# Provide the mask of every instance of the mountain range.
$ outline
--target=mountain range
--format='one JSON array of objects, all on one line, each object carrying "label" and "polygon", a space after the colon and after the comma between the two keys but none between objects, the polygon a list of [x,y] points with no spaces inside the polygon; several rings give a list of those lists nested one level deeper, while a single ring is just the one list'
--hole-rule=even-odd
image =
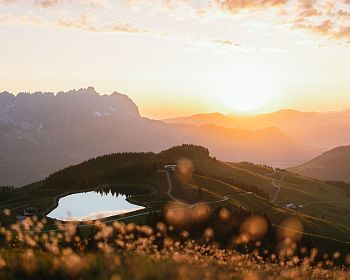
[{"label": "mountain range", "polygon": [[206,124],[213,124],[234,129],[260,130],[272,127],[276,128],[286,135],[293,138],[303,144],[312,147],[313,151],[320,151],[324,152],[336,147],[349,145],[350,141],[350,110],[337,111],[333,112],[303,112],[289,109],[267,114],[255,115],[251,116],[247,115],[224,115],[219,113],[203,114],[199,114],[187,117],[182,117],[163,120],[167,123],[188,124],[200,126]]},{"label": "mountain range", "polygon": [[[131,151],[135,152],[146,151],[158,152],[169,147],[185,143],[191,143],[208,147],[213,155],[224,161],[247,161],[281,167],[286,167],[298,165],[325,151],[327,146],[336,143],[347,142],[348,135],[343,131],[343,135],[322,135],[321,127],[332,129],[332,134],[335,130],[334,123],[338,123],[336,127],[344,129],[349,126],[348,117],[350,113],[346,112],[332,115],[332,122],[318,113],[305,113],[306,122],[302,120],[304,113],[288,111],[254,117],[238,117],[216,114],[203,116],[209,120],[199,117],[200,121],[168,120],[163,121],[150,119],[141,116],[135,103],[127,96],[116,92],[109,95],[100,95],[93,87],[56,93],[20,93],[16,95],[6,92],[0,93],[0,185],[10,185],[21,186],[44,178],[54,171],[99,155],[117,152]],[[318,123],[314,130],[307,127],[312,124]],[[297,133],[304,129],[303,138]],[[300,123],[304,123],[304,128],[298,127]],[[311,135],[316,137],[313,143]]]}]

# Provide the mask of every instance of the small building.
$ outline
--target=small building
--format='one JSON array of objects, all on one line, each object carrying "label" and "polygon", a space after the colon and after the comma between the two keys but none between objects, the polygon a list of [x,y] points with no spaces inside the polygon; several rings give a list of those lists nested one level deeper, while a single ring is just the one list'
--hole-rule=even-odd
[{"label": "small building", "polygon": [[30,208],[26,208],[24,211],[24,216],[27,217],[31,217],[36,215],[37,214],[37,210],[36,207],[28,207]]},{"label": "small building", "polygon": [[289,204],[284,205],[285,208],[291,209],[295,209],[296,208],[295,204],[291,203]]}]

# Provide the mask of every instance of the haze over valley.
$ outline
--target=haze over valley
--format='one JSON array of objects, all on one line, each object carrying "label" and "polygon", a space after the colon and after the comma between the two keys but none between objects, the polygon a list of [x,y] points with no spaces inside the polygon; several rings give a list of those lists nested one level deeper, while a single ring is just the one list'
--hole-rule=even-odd
[{"label": "haze over valley", "polygon": [[[175,145],[190,143],[207,146],[217,158],[227,161],[246,161],[271,165],[277,167],[289,167],[303,163],[324,151],[328,146],[342,144],[347,139],[336,136],[331,139],[314,135],[315,141],[311,141],[309,136],[300,137],[301,123],[305,124],[305,132],[315,119],[310,120],[309,113],[292,112],[285,119],[280,119],[280,112],[270,116],[256,116],[263,119],[260,125],[248,123],[260,123],[251,116],[243,126],[244,118],[239,125],[234,118],[220,115],[227,123],[217,121],[209,115],[209,119],[198,123],[193,123],[180,120],[162,121],[142,117],[136,104],[125,95],[116,92],[110,95],[101,95],[91,88],[56,93],[20,93],[15,96],[7,92],[0,93],[0,157],[0,180],[2,185],[14,185],[19,186],[43,179],[52,172],[70,165],[104,154],[128,151],[150,151],[157,152]],[[333,130],[347,129],[350,116],[344,112],[342,122],[339,122],[339,115],[334,113],[334,118],[329,118],[329,123],[325,123],[326,129],[331,125]],[[296,130],[286,130],[287,123],[295,122]],[[322,131],[322,121],[317,128]],[[332,126],[332,122],[337,122],[337,127]]]}]

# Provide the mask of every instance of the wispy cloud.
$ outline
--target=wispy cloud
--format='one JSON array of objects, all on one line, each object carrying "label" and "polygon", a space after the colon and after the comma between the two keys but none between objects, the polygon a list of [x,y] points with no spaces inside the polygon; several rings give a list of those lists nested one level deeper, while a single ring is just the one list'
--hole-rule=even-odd
[{"label": "wispy cloud", "polygon": [[230,11],[235,12],[239,11],[243,9],[262,9],[280,6],[287,4],[288,0],[248,0],[250,1],[244,0],[215,0],[219,6]]},{"label": "wispy cloud", "polygon": [[88,6],[97,8],[106,7],[107,4],[105,0],[35,0],[34,3],[36,5],[40,6],[44,8],[48,8],[53,7],[60,5],[68,4],[72,4],[84,6]]},{"label": "wispy cloud", "polygon": [[147,31],[130,26],[130,24],[126,23],[115,22],[113,21],[100,25],[95,24],[95,16],[91,14],[85,13],[73,19],[71,15],[60,16],[57,21],[57,26],[68,28],[78,29],[86,31],[97,32],[113,32],[134,33],[146,33]]},{"label": "wispy cloud", "polygon": [[69,5],[75,5],[88,6],[98,8],[107,6],[107,4],[106,0],[0,0],[0,4],[7,5],[19,3],[24,4],[28,4],[39,7],[44,8],[49,8],[56,7],[56,6],[68,4]]},{"label": "wispy cloud", "polygon": [[0,4],[5,5],[13,4],[19,1],[17,0],[0,0]]},{"label": "wispy cloud", "polygon": [[227,40],[212,40],[211,42],[220,46],[221,47],[226,46],[239,47],[240,45],[240,44],[232,42],[233,41]]},{"label": "wispy cloud", "polygon": [[[30,15],[36,14],[36,9],[48,13],[46,20],[49,24],[58,26],[62,28],[71,28],[93,32],[118,32],[158,34],[164,32],[166,27],[152,25],[151,29],[147,23],[155,18],[147,19],[147,16],[158,16],[160,12],[172,28],[176,29],[178,21],[207,21],[211,20],[215,23],[222,19],[226,20],[235,19],[243,12],[249,16],[252,12],[251,23],[254,24],[255,16],[258,12],[260,21],[255,24],[267,23],[266,28],[270,28],[272,24],[287,27],[291,30],[302,30],[312,35],[350,43],[350,0],[218,0],[203,0],[199,1],[185,0],[123,0],[114,2],[107,0],[0,0],[0,4],[9,6],[13,4],[30,6],[32,10],[29,14],[25,20],[20,14],[18,22],[30,22]],[[242,42],[231,43],[231,39],[236,37],[229,33],[233,31],[227,28],[227,36],[223,36],[224,31],[221,29],[220,40],[212,40],[213,44],[224,46],[236,46]],[[198,31],[198,37],[211,40],[214,36],[206,36],[206,29]],[[175,33],[179,36],[187,37],[188,33],[182,29]],[[120,19],[117,13],[124,3],[124,13]],[[90,10],[97,8],[106,8],[101,12],[104,16]],[[68,11],[66,16],[58,12],[58,9]],[[3,15],[2,22],[4,23],[6,19]],[[105,11],[109,11],[106,17]],[[75,9],[70,9],[71,5]],[[15,17],[15,12],[11,17]]]},{"label": "wispy cloud", "polygon": [[42,17],[35,15],[14,15],[9,13],[7,14],[0,14],[0,25],[31,25],[42,26],[47,24],[47,22]]},{"label": "wispy cloud", "polygon": [[21,25],[44,26],[48,26],[65,28],[76,29],[84,31],[93,32],[99,32],[132,33],[145,33],[148,31],[132,27],[130,24],[122,22],[112,21],[99,25],[95,23],[96,18],[93,14],[85,13],[81,14],[77,17],[67,14],[59,16],[57,20],[51,21],[42,17],[35,15],[27,14],[29,15],[15,15],[10,13],[8,14],[0,14],[0,25]]},{"label": "wispy cloud", "polygon": [[[171,0],[125,0],[132,9],[145,7],[156,10],[167,9],[169,13],[173,12],[180,7],[186,7],[186,10],[192,9],[197,16],[203,18],[212,16],[214,12],[220,18],[220,12],[228,14],[232,17],[239,16],[240,12],[260,12],[260,14],[266,12],[266,20],[271,22],[271,18],[275,18],[275,24],[281,23],[289,26],[291,30],[299,29],[320,36],[337,40],[341,40],[350,41],[350,36],[348,36],[348,28],[350,25],[350,0],[341,0],[337,1],[333,0],[209,0],[197,1],[183,0],[179,1]],[[270,10],[276,12],[271,15]],[[227,40],[225,45],[229,45]],[[251,20],[254,21],[254,16]]]},{"label": "wispy cloud", "polygon": [[336,40],[341,40],[350,43],[350,7],[346,4],[350,4],[350,0],[343,0],[343,4],[341,1],[331,1],[299,0],[298,11],[297,15],[293,18],[294,28],[303,29],[311,33],[331,39]]}]

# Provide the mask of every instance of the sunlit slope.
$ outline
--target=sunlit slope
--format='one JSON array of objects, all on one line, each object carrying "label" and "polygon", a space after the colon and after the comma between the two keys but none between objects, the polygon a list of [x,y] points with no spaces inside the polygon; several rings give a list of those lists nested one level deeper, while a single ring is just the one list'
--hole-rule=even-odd
[{"label": "sunlit slope", "polygon": [[275,178],[275,182],[280,188],[277,199],[275,203],[282,206],[293,203],[298,211],[317,218],[334,221],[350,227],[350,193],[342,189],[311,178],[305,177],[283,170],[276,170],[276,173],[272,174],[270,173],[271,169],[264,167],[251,164],[241,163],[239,164],[232,164],[234,167],[238,166],[264,174],[271,179]]},{"label": "sunlit slope", "polygon": [[[288,215],[292,215],[300,218],[303,222],[306,232],[343,241],[350,242],[350,195],[343,190],[339,188],[325,184],[325,183],[296,175],[283,170],[276,170],[276,174],[271,168],[251,165],[249,169],[246,165],[236,164],[229,164],[218,161],[209,160],[194,163],[196,166],[209,176],[216,175],[232,177],[237,180],[256,185],[271,194],[270,199],[265,199],[254,194],[239,195],[233,195],[229,202],[245,209],[267,213],[273,222],[278,223]],[[214,180],[211,178],[202,177],[196,180],[197,184],[211,191],[224,196],[235,191],[228,189],[228,185],[218,180]],[[273,185],[273,179],[280,188],[277,199],[273,201],[274,194],[277,192],[277,188]],[[295,205],[291,208],[285,207],[292,204]],[[260,174],[252,172],[252,170],[259,171]]]},{"label": "sunlit slope", "polygon": [[302,165],[296,167],[290,168],[290,170],[301,175],[323,180],[341,181],[350,182],[350,146],[345,146],[343,147],[339,147],[324,153],[320,156]]},{"label": "sunlit slope", "polygon": [[[219,181],[204,177],[196,177],[195,180],[196,184],[206,190],[211,194],[215,193],[218,199],[226,197],[230,192],[229,199],[223,202],[221,200],[220,205],[231,205],[251,211],[255,213],[266,214],[276,228],[288,217],[294,217],[300,220],[304,227],[304,234],[313,238],[319,244],[336,242],[338,247],[342,243],[345,247],[350,245],[349,223],[336,222],[338,217],[321,218],[307,211],[298,211],[294,209],[288,209],[258,196],[253,193],[242,192],[237,192],[239,189]],[[330,209],[326,210],[316,209],[322,213],[328,213]],[[330,249],[334,245],[327,245]]]},{"label": "sunlit slope", "polygon": [[[6,197],[0,200],[0,209],[8,208],[13,211],[15,215],[21,214],[26,207],[35,206],[42,216],[55,207],[58,198],[70,193],[86,191],[108,186],[117,189],[121,187],[128,188],[134,201],[147,206],[143,212],[146,216],[150,211],[160,211],[172,198],[167,194],[168,188],[168,183],[164,174],[157,171],[164,170],[164,166],[176,164],[179,159],[186,157],[193,163],[194,174],[191,180],[183,184],[185,199],[191,203],[206,202],[211,206],[220,205],[229,205],[267,215],[276,227],[288,216],[298,217],[303,223],[305,232],[311,236],[315,235],[323,240],[334,241],[340,244],[345,244],[350,241],[350,196],[345,190],[311,179],[296,175],[284,170],[275,170],[266,166],[260,166],[249,164],[237,164],[223,162],[209,156],[209,151],[203,147],[188,145],[183,145],[158,153],[129,153],[108,155],[93,159],[57,172],[44,181],[15,190]],[[147,193],[140,196],[133,196],[135,186],[144,188]],[[176,185],[174,186],[173,196],[177,196]],[[176,172],[170,176],[176,181]]]}]

